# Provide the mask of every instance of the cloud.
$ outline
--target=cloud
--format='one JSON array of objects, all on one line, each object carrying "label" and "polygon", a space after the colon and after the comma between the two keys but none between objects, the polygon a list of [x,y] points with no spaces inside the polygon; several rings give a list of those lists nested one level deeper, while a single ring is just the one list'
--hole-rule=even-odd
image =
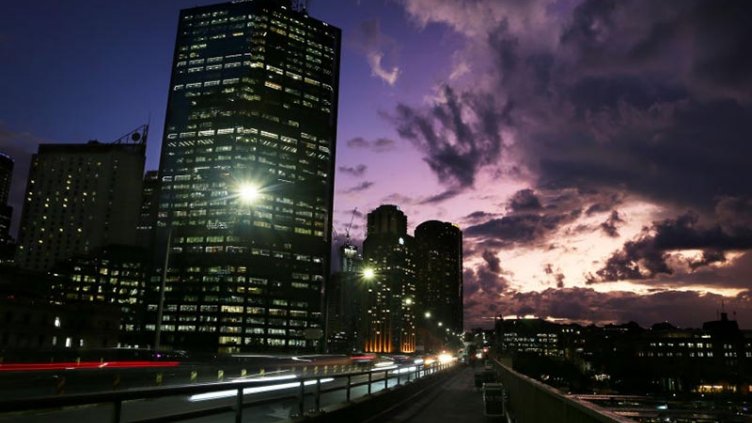
[{"label": "cloud", "polygon": [[350,188],[340,191],[340,193],[345,194],[350,194],[355,193],[362,192],[370,188],[374,185],[374,182],[368,181],[364,181],[359,184]]},{"label": "cloud", "polygon": [[714,320],[715,311],[723,298],[717,295],[683,291],[663,291],[647,295],[641,295],[629,292],[617,292],[602,293],[586,288],[571,288],[555,289],[551,288],[541,292],[517,293],[502,297],[499,302],[506,314],[534,314],[538,316],[569,320],[584,323],[622,323],[633,321],[648,328],[653,323],[666,321],[666,308],[674,310],[672,323],[685,327],[700,327],[703,321]]},{"label": "cloud", "polygon": [[[472,186],[480,169],[496,165],[505,176],[501,158],[514,158],[523,174],[529,174],[539,187],[618,189],[673,208],[682,207],[707,212],[719,196],[752,197],[752,183],[746,175],[747,159],[752,153],[752,128],[747,124],[752,118],[752,61],[739,40],[752,36],[748,22],[752,15],[752,4],[742,1],[716,2],[710,0],[653,2],[584,0],[571,2],[532,1],[522,5],[502,0],[401,0],[409,16],[421,27],[437,22],[467,41],[461,58],[474,66],[473,84],[448,80],[441,99],[428,107],[399,104],[395,110],[395,126],[402,137],[412,141],[442,183],[464,187]],[[482,126],[483,117],[492,117],[494,125]]]},{"label": "cloud", "polygon": [[650,228],[646,228],[636,239],[626,242],[622,248],[610,256],[604,266],[596,272],[597,276],[591,282],[650,279],[661,274],[672,275],[676,268],[670,262],[670,253],[683,250],[704,250],[702,259],[690,262],[691,270],[717,262],[725,261],[724,251],[742,251],[752,249],[752,228],[748,227],[730,234],[717,224],[706,226],[699,225],[697,214],[687,213],[675,219],[667,219],[656,223]]},{"label": "cloud", "polygon": [[457,196],[460,192],[451,189],[442,192],[438,194],[431,196],[421,200],[419,204],[436,204],[448,200]]},{"label": "cloud", "polygon": [[396,53],[397,43],[391,38],[385,35],[381,32],[380,23],[378,19],[372,19],[364,22],[357,28],[351,39],[352,45],[366,57],[371,70],[372,75],[377,77],[392,87],[397,81],[400,71],[399,66],[386,67],[383,63],[386,57],[392,60]]},{"label": "cloud", "polygon": [[442,91],[442,102],[437,102],[428,110],[414,108],[401,103],[397,107],[395,113],[389,117],[395,125],[400,136],[410,141],[425,154],[424,160],[438,177],[439,181],[452,187],[467,188],[474,186],[476,173],[483,167],[497,162],[501,154],[501,124],[509,119],[513,107],[510,103],[503,110],[496,110],[493,95],[479,96],[458,96],[454,89],[446,85]]},{"label": "cloud", "polygon": [[363,177],[367,169],[367,166],[363,164],[359,164],[353,167],[351,166],[342,166],[338,167],[338,171],[357,177]]},{"label": "cloud", "polygon": [[368,149],[374,152],[378,153],[385,152],[393,150],[396,146],[396,142],[394,140],[386,138],[379,138],[372,141],[369,141],[361,137],[357,137],[347,141],[346,144],[349,148],[356,149]]},{"label": "cloud", "polygon": [[542,207],[539,199],[531,189],[525,189],[518,191],[513,195],[509,201],[509,209],[516,212],[521,211],[525,211],[540,210]]},{"label": "cloud", "polygon": [[613,210],[611,214],[605,222],[601,223],[600,228],[610,237],[615,238],[619,237],[618,226],[624,222],[617,210]]}]

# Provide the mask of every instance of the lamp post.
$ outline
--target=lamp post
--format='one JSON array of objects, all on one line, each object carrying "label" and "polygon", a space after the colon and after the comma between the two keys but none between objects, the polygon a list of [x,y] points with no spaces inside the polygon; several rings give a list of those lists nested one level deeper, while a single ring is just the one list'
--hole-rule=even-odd
[{"label": "lamp post", "polygon": [[157,317],[155,328],[155,342],[154,344],[155,352],[159,352],[161,345],[161,341],[162,321],[163,317],[165,296],[167,272],[169,261],[173,228],[171,222],[169,224],[167,240],[165,251],[165,256],[163,265],[158,306]]}]

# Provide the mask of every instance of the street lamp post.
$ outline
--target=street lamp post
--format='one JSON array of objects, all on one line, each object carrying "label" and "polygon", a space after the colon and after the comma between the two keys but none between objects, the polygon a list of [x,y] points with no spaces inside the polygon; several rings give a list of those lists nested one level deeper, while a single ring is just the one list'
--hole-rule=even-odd
[{"label": "street lamp post", "polygon": [[159,352],[161,345],[161,339],[162,323],[164,308],[166,281],[169,263],[169,259],[171,247],[172,233],[173,229],[170,221],[165,252],[165,257],[163,265],[158,306],[157,317],[155,328],[155,352]]}]

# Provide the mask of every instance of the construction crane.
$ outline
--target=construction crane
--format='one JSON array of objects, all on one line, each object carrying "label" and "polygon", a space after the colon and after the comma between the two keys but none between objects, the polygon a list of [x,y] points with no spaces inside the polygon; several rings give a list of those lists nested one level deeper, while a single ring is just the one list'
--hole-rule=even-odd
[{"label": "construction crane", "polygon": [[354,218],[357,213],[357,208],[356,206],[353,210],[351,217],[351,219],[346,229],[346,239],[349,243],[350,237],[350,231],[353,224]]}]

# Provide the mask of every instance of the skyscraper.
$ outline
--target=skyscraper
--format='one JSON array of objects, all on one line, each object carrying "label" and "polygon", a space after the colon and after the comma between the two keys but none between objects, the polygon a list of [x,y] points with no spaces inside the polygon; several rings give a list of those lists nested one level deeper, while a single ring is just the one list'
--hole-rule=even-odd
[{"label": "skyscraper", "polygon": [[[322,333],[323,290],[330,258],[340,46],[341,30],[308,16],[304,10],[293,9],[291,1],[250,0],[186,9],[180,13],[159,172],[160,184],[156,253],[167,259],[166,298],[161,328],[163,344],[185,348],[227,351],[270,349],[311,349],[317,346]],[[152,314],[159,311],[158,294],[148,306]],[[155,277],[151,286],[156,290],[162,277]]]},{"label": "skyscraper", "polygon": [[[417,226],[415,231],[416,251],[416,282],[417,311],[425,317],[419,320],[425,330],[420,332],[425,336],[424,341],[428,343],[436,335],[443,339],[444,334],[439,332],[446,330],[459,333],[463,331],[463,296],[462,263],[463,259],[462,240],[462,233],[458,227],[450,223],[432,220],[424,222]],[[437,330],[437,322],[442,322],[442,327]]]},{"label": "skyscraper", "polygon": [[8,205],[8,201],[14,165],[14,162],[12,158],[6,154],[0,153],[0,248],[11,241],[9,232],[11,223],[12,213],[12,207]]},{"label": "skyscraper", "polygon": [[143,170],[145,157],[145,137],[146,127],[142,127],[117,142],[106,144],[94,141],[84,144],[42,144],[32,159],[21,222],[16,262],[21,269],[44,271],[51,269],[54,265],[76,255],[87,255],[111,244],[134,245],[136,241],[136,225],[139,212],[139,201],[133,201],[141,196]]},{"label": "skyscraper", "polygon": [[368,297],[365,340],[364,350],[368,352],[403,353],[415,352],[416,341],[415,312],[415,280],[414,239],[407,234],[407,218],[395,205],[382,205],[367,215],[367,236],[363,244],[364,256],[364,268],[370,267],[363,277],[368,287]]},{"label": "skyscraper", "polygon": [[339,270],[332,274],[328,282],[326,291],[327,305],[327,339],[329,352],[350,352],[363,349],[365,326],[364,314],[368,298],[368,283],[363,279],[361,271],[363,259],[356,246],[351,243],[349,237],[339,249]]}]

